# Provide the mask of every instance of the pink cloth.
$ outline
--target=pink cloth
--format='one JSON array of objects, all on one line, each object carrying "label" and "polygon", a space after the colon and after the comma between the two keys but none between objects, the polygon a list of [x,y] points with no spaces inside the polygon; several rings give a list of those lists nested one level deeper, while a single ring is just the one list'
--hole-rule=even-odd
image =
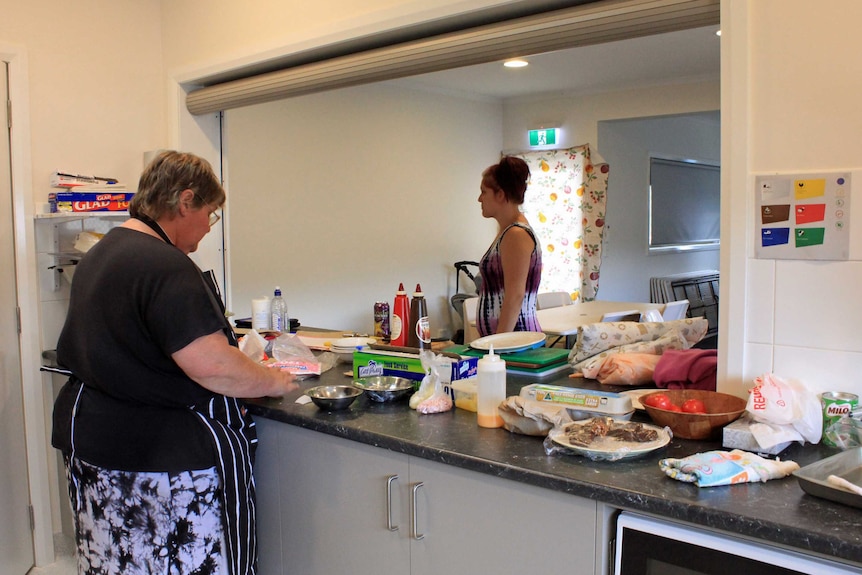
[{"label": "pink cloth", "polygon": [[688,350],[668,350],[662,355],[655,368],[653,379],[657,387],[671,389],[695,389],[716,391],[717,350],[711,349],[690,349]]}]

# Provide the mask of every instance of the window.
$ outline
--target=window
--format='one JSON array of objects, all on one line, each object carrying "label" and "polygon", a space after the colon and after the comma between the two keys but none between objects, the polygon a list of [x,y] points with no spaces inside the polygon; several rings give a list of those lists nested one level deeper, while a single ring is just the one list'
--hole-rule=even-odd
[{"label": "window", "polygon": [[704,249],[718,249],[720,225],[720,165],[696,160],[650,157],[649,190],[649,252],[654,253]]}]

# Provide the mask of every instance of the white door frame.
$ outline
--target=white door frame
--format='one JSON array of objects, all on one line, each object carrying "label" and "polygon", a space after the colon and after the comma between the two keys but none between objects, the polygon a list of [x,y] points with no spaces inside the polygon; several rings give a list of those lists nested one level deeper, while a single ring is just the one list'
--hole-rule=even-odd
[{"label": "white door frame", "polygon": [[48,457],[46,450],[48,445],[46,407],[51,398],[46,396],[46,388],[40,373],[41,357],[39,329],[40,324],[34,229],[34,209],[31,161],[28,65],[27,52],[22,46],[0,43],[0,58],[8,62],[12,128],[11,139],[13,217],[15,225],[16,272],[22,330],[20,337],[21,368],[30,496],[34,520],[33,541],[35,564],[39,566],[54,562],[53,532]]}]

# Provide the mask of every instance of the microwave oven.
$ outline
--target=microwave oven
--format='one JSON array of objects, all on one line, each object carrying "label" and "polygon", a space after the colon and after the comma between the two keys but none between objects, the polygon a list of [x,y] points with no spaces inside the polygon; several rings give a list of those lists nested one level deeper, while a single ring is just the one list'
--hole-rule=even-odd
[{"label": "microwave oven", "polygon": [[862,569],[790,550],[677,523],[622,511],[617,518],[614,565],[614,575],[719,575],[736,574],[743,575],[837,575],[862,574]]}]

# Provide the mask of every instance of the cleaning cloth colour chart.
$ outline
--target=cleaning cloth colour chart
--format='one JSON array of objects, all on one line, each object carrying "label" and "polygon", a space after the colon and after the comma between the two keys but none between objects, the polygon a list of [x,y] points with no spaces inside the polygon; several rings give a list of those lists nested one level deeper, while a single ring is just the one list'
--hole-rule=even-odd
[{"label": "cleaning cloth colour chart", "polygon": [[762,259],[847,260],[849,256],[850,234],[850,172],[842,173],[756,176],[757,230],[755,256]]}]

